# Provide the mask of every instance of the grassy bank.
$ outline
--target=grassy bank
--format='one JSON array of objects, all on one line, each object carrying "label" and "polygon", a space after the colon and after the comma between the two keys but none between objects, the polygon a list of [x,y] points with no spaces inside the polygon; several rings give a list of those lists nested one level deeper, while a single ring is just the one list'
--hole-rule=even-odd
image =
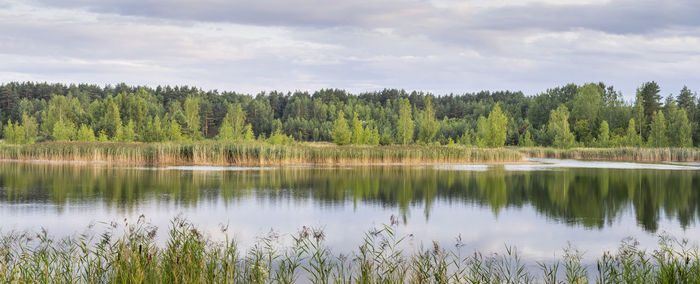
[{"label": "grassy bank", "polygon": [[145,164],[198,164],[217,165],[240,164],[246,165],[271,164],[375,164],[398,163],[472,163],[521,161],[521,154],[511,149],[482,149],[466,147],[423,146],[338,146],[305,144],[291,145],[274,145],[263,143],[223,143],[211,141],[189,143],[82,143],[78,142],[62,143],[41,143],[30,145],[0,145],[0,158],[22,160],[56,160]]},{"label": "grassy bank", "polygon": [[[633,240],[624,240],[617,251],[603,254],[597,261],[595,266],[587,266],[582,261],[582,253],[572,248],[565,249],[560,259],[535,266],[526,264],[518,254],[517,249],[508,247],[502,252],[485,254],[464,251],[460,239],[446,247],[436,243],[426,247],[408,248],[408,238],[394,234],[397,222],[392,218],[391,224],[369,230],[357,248],[349,254],[338,254],[324,244],[325,234],[320,230],[305,227],[292,236],[282,236],[273,233],[262,237],[248,249],[244,250],[228,238],[219,242],[212,241],[194,226],[186,221],[177,219],[172,222],[164,246],[156,243],[157,228],[146,225],[141,219],[123,230],[115,223],[104,233],[98,236],[88,234],[62,239],[52,239],[46,231],[36,234],[5,233],[0,236],[0,282],[7,283],[267,283],[551,283],[676,283],[698,283],[700,279],[700,263],[697,247],[668,237],[661,237],[658,248],[651,253],[641,250]],[[227,234],[227,228],[222,228],[222,233]]]},{"label": "grassy bank", "polygon": [[632,161],[666,161],[689,162],[700,161],[700,151],[692,148],[644,148],[629,147],[625,148],[583,148],[565,149],[543,148],[513,148],[527,157],[538,158],[552,158],[571,159],[594,160],[609,160]]}]

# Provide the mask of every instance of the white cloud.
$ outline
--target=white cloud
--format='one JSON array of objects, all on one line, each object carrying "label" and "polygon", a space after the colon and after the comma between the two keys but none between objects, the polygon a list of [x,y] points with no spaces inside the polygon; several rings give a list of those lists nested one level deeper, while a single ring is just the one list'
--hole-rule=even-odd
[{"label": "white cloud", "polygon": [[231,4],[227,1],[210,0],[205,2],[173,1],[166,6],[159,1],[65,1],[0,2],[0,72],[5,80],[31,80],[71,82],[149,84],[184,84],[246,92],[274,90],[312,90],[324,87],[343,88],[356,92],[388,88],[418,89],[440,93],[511,89],[533,94],[561,84],[601,81],[614,85],[630,98],[642,81],[655,80],[661,84],[664,93],[676,92],[686,83],[692,88],[700,74],[696,67],[700,62],[700,24],[686,15],[700,8],[693,1],[677,0],[660,7],[657,0],[636,1],[634,6],[629,0],[605,1],[591,0],[569,1],[419,1],[405,0],[354,2],[302,0],[281,3]]}]

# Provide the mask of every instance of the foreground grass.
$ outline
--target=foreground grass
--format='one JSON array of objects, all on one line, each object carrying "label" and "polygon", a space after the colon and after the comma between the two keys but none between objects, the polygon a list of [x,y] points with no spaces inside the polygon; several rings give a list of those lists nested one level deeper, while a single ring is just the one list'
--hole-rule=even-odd
[{"label": "foreground grass", "polygon": [[337,254],[324,244],[324,232],[318,229],[304,228],[290,238],[292,243],[284,245],[283,238],[273,233],[261,238],[245,252],[233,240],[215,242],[206,237],[193,225],[182,219],[175,219],[170,226],[165,245],[158,245],[155,240],[157,229],[146,224],[141,217],[136,224],[128,225],[122,233],[117,233],[117,225],[113,223],[113,229],[99,236],[84,235],[57,240],[53,239],[44,231],[38,234],[5,233],[0,238],[0,283],[104,283],[295,283],[300,282],[323,283],[589,283],[698,283],[700,279],[700,263],[697,247],[668,237],[660,237],[659,247],[651,253],[640,250],[633,240],[624,240],[618,251],[605,254],[598,259],[594,268],[582,264],[582,254],[573,248],[566,248],[562,258],[552,263],[539,263],[534,272],[521,260],[516,249],[508,247],[501,253],[485,254],[477,253],[462,255],[462,242],[457,238],[455,247],[443,248],[438,242],[429,247],[410,251],[404,250],[406,237],[395,235],[396,220],[392,218],[391,224],[367,231],[362,243],[349,255]]},{"label": "foreground grass", "polygon": [[379,164],[404,163],[472,163],[521,161],[522,155],[516,151],[509,149],[483,149],[467,147],[425,146],[326,146],[304,144],[292,145],[273,145],[265,143],[232,143],[209,141],[186,143],[85,143],[75,142],[63,143],[51,142],[28,145],[0,145],[0,158],[22,160],[55,160],[149,164],[208,164],[213,165],[236,164]]},{"label": "foreground grass", "polygon": [[561,149],[535,147],[531,148],[514,148],[519,152],[526,156],[536,158],[559,158],[570,159],[593,160],[612,160],[635,161],[678,161],[687,162],[700,161],[700,150],[689,148],[640,148],[636,147],[614,148],[585,148]]}]

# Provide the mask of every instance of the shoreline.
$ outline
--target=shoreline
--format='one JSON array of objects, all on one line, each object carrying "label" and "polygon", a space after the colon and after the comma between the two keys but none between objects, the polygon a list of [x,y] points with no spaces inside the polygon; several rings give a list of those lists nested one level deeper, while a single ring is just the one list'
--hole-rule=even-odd
[{"label": "shoreline", "polygon": [[538,158],[571,159],[586,161],[620,161],[657,163],[680,162],[700,162],[700,150],[689,148],[584,148],[562,149],[535,147],[476,148],[467,146],[421,146],[417,145],[399,146],[351,146],[319,145],[308,143],[292,145],[275,145],[264,143],[240,143],[230,142],[201,141],[185,143],[90,143],[70,142],[64,143],[50,142],[27,145],[0,145],[0,161],[6,162],[10,161],[46,164],[107,165],[130,165],[159,167],[174,166],[376,166],[466,165],[533,164],[527,159]]}]

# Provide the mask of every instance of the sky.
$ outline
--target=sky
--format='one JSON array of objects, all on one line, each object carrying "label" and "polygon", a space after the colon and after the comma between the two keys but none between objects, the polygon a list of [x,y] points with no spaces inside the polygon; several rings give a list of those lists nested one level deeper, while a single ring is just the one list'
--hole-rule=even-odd
[{"label": "sky", "polygon": [[24,0],[0,0],[0,82],[17,81],[110,84],[124,82],[131,85],[188,85],[203,88],[252,93],[264,91],[312,91],[324,88],[337,88],[357,92],[394,88],[442,94],[472,92],[483,90],[519,90],[530,96],[569,83],[603,82],[615,86],[629,100],[643,82],[655,80],[661,87],[662,95],[675,94],[685,85],[697,92],[700,86],[700,0],[461,0],[360,0],[348,1],[326,0],[267,0],[245,1],[215,0]]}]

